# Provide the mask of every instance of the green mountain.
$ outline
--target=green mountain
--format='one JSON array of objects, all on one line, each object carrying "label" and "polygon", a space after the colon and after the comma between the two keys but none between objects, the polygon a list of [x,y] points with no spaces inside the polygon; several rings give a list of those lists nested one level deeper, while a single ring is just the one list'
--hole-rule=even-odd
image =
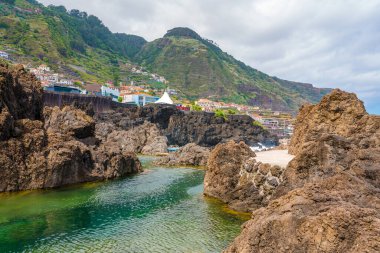
[{"label": "green mountain", "polygon": [[34,0],[1,0],[0,5],[0,49],[9,52],[15,61],[21,63],[47,64],[56,71],[89,82],[102,82],[111,80],[115,82],[129,80],[145,82],[150,79],[141,75],[134,75],[131,70],[132,64],[138,64],[151,72],[157,73],[165,77],[170,83],[170,87],[179,90],[182,97],[193,99],[207,97],[211,99],[229,102],[242,103],[280,110],[295,110],[302,104],[306,102],[316,103],[331,90],[314,88],[312,85],[287,81],[272,77],[248,66],[224,52],[211,41],[203,38],[189,28],[175,28],[169,31],[164,37],[148,43],[144,38],[132,35],[113,33],[95,16],[76,10],[67,10],[62,6],[50,6],[46,7]]},{"label": "green mountain", "polygon": [[150,70],[163,75],[170,81],[172,87],[180,90],[187,96],[191,98],[207,97],[228,102],[244,103],[269,108],[283,110],[295,110],[302,104],[306,102],[318,102],[322,96],[328,93],[331,89],[319,89],[307,84],[292,82],[273,77],[254,69],[235,59],[231,56],[224,52],[210,40],[204,39],[195,32],[187,28],[175,28],[167,32],[164,37],[149,43],[145,44],[141,51],[136,55],[135,60],[140,64]]},{"label": "green mountain", "polygon": [[69,73],[85,80],[92,81],[119,79],[122,74],[121,68],[127,61],[137,53],[146,42],[144,38],[133,35],[112,33],[97,17],[75,10],[68,11],[62,6],[50,6],[46,7],[33,0],[2,0],[0,4],[0,48],[11,52],[17,62],[25,63],[29,62],[46,63],[61,72]]}]

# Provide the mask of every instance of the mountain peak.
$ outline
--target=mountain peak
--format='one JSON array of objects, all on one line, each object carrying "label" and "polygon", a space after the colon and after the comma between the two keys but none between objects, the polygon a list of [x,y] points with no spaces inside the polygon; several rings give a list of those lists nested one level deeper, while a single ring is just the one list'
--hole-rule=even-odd
[{"label": "mountain peak", "polygon": [[172,36],[181,37],[194,38],[192,39],[202,40],[201,36],[196,33],[196,32],[189,28],[185,27],[177,27],[167,31],[167,32],[164,36],[164,37],[168,37]]}]

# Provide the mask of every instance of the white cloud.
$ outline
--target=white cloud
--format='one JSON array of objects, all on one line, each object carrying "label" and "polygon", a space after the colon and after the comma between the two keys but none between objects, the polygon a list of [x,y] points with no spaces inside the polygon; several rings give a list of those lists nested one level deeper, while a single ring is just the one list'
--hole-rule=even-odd
[{"label": "white cloud", "polygon": [[336,87],[355,92],[364,100],[369,111],[380,114],[380,107],[378,101],[380,97],[380,14],[380,0],[359,1],[355,0],[253,0],[239,0],[235,1],[223,0],[167,0],[163,1],[147,0],[91,0],[40,0],[45,4],[65,5],[68,9],[76,8],[97,16],[114,32],[121,32],[139,35],[151,40],[162,37],[166,31],[174,27],[185,26],[192,28],[202,36],[216,41],[223,50],[252,66],[271,75],[290,80],[313,83],[317,87]]}]

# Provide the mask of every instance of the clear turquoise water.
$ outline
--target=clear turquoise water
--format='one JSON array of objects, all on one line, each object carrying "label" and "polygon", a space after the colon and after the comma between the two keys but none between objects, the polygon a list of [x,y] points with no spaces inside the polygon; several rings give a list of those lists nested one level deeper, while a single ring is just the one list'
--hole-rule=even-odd
[{"label": "clear turquoise water", "polygon": [[142,160],[147,171],[140,175],[117,181],[87,184],[55,190],[25,192],[21,193],[0,195],[0,252],[185,252],[219,252],[228,245],[240,231],[240,227],[247,217],[230,212],[220,203],[214,200],[206,198],[202,195],[204,171],[187,168],[153,168],[150,164],[152,158],[143,157]]}]

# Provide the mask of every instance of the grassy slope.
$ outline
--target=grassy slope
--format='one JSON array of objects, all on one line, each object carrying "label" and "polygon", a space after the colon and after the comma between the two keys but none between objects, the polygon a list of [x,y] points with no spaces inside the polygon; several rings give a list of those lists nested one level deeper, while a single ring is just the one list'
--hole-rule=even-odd
[{"label": "grassy slope", "polygon": [[[2,39],[0,41],[0,49],[7,49],[18,62],[25,63],[34,62],[35,64],[46,63],[58,71],[82,78],[86,81],[101,82],[115,79],[115,75],[120,76],[120,79],[124,79],[129,74],[124,67],[124,63],[129,62],[129,54],[132,55],[138,51],[137,48],[131,47],[132,51],[125,52],[125,54],[120,53],[121,50],[113,50],[100,42],[95,46],[88,45],[80,33],[76,28],[76,22],[81,22],[81,20],[64,13],[31,4],[23,0],[16,0],[15,6],[25,9],[29,9],[42,8],[43,14],[31,14],[15,11],[12,5],[0,4],[0,34]],[[125,35],[117,34],[114,38],[118,37],[120,41],[130,39]]]}]

